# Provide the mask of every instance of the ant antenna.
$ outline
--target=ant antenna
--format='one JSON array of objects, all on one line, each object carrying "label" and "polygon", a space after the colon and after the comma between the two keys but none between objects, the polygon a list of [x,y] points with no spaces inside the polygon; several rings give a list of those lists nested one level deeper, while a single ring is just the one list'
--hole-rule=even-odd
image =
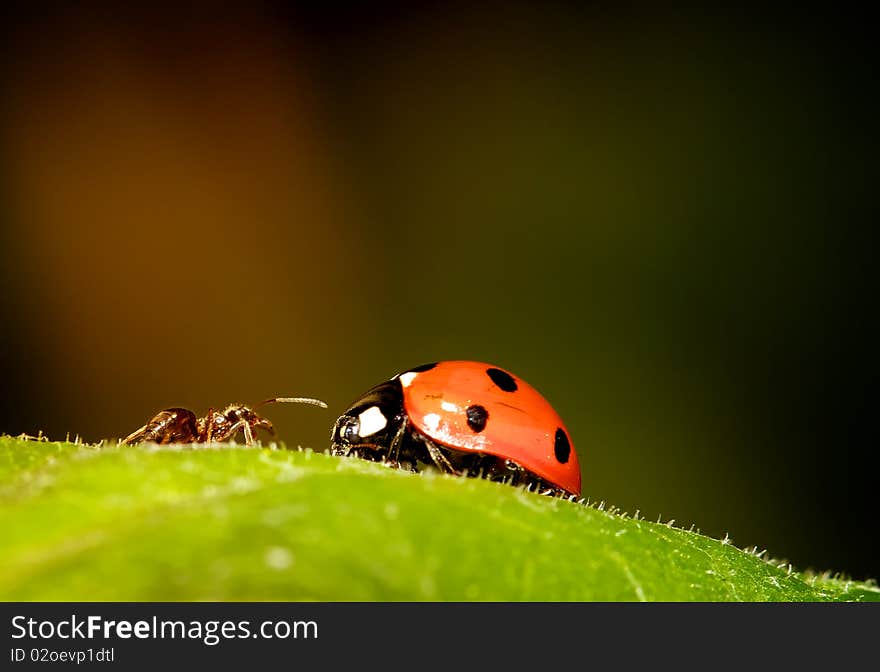
[{"label": "ant antenna", "polygon": [[327,409],[327,404],[319,399],[304,397],[278,397],[265,400],[256,405],[259,407],[265,404],[276,403],[298,403],[312,405]]}]

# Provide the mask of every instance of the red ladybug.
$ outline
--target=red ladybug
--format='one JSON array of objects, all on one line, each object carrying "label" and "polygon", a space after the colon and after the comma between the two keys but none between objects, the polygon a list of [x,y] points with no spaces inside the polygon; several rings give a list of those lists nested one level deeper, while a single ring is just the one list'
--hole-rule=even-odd
[{"label": "red ladybug", "polygon": [[545,494],[580,495],[581,477],[577,455],[565,425],[550,404],[530,385],[502,369],[489,364],[470,361],[445,361],[412,368],[369,390],[350,406],[336,421],[331,436],[333,454],[351,455],[417,471],[423,465],[433,465],[446,473],[484,477],[532,486]]}]

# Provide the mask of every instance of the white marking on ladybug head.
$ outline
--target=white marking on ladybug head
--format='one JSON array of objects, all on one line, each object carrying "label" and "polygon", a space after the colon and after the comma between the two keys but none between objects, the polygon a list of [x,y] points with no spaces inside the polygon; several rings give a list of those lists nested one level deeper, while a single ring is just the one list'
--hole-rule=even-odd
[{"label": "white marking on ladybug head", "polygon": [[400,375],[399,379],[403,387],[409,387],[409,386],[418,374],[417,372],[407,372]]},{"label": "white marking on ladybug head", "polygon": [[455,413],[459,411],[459,407],[455,404],[447,401],[441,401],[441,409],[445,411]]},{"label": "white marking on ladybug head", "polygon": [[440,415],[434,413],[430,413],[425,415],[423,419],[424,423],[428,430],[432,431],[436,431],[439,425],[441,419]]},{"label": "white marking on ladybug head", "polygon": [[387,426],[387,419],[383,414],[381,410],[378,406],[372,406],[367,409],[358,415],[359,423],[360,427],[358,433],[360,437],[368,437],[383,429]]}]

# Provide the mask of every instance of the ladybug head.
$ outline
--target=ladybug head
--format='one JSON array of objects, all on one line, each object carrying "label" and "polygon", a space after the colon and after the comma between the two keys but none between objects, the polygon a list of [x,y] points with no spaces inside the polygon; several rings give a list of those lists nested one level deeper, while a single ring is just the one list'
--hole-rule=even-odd
[{"label": "ladybug head", "polygon": [[363,395],[339,416],[333,427],[331,434],[332,451],[337,454],[347,454],[351,448],[360,446],[378,448],[387,447],[400,427],[403,417],[403,404],[399,383],[395,381],[388,381],[373,388]]},{"label": "ladybug head", "polygon": [[346,415],[342,415],[337,420],[332,430],[331,437],[331,443],[335,446],[346,447],[360,442],[359,429],[360,431],[360,423],[357,417]]}]

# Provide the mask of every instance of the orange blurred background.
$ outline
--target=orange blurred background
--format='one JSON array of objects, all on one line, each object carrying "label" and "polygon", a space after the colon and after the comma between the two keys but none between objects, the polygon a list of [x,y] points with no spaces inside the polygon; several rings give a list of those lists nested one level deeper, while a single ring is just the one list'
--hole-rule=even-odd
[{"label": "orange blurred background", "polygon": [[279,395],[321,396],[332,410],[278,406],[268,413],[286,442],[324,448],[334,416],[365,389],[403,369],[436,359],[479,359],[511,369],[542,391],[566,419],[581,458],[586,495],[653,518],[660,514],[808,566],[878,576],[880,568],[869,530],[876,526],[876,456],[867,399],[877,332],[869,291],[874,154],[864,135],[876,126],[864,84],[870,70],[857,38],[824,22],[758,26],[750,18],[584,10],[562,4],[426,5],[418,9],[304,10],[269,4],[222,10],[197,3],[188,9],[30,11],[11,22],[6,51],[7,92],[2,120],[5,186],[0,230],[3,402],[0,431],[97,439],[124,436],[161,408],[180,405],[196,410]]}]

